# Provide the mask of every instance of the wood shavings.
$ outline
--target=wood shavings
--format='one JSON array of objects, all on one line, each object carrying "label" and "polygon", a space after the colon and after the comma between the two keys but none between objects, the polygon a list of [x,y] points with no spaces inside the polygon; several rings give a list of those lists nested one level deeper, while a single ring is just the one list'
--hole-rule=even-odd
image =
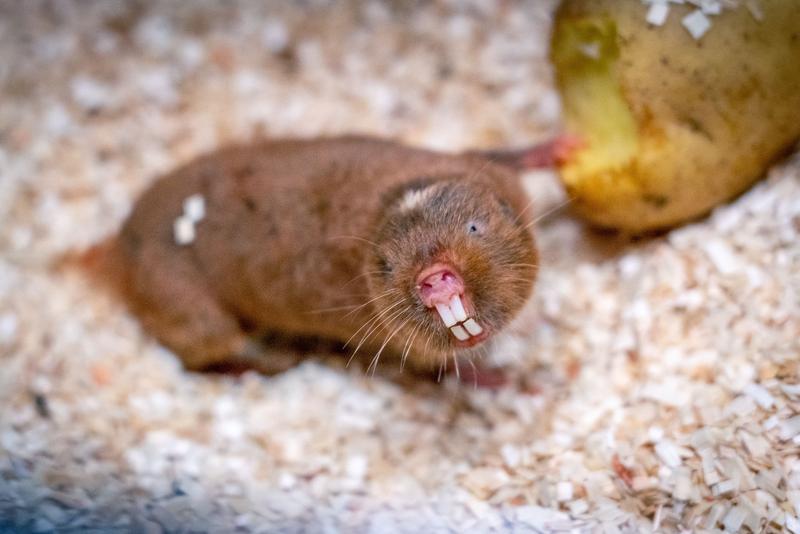
[{"label": "wood shavings", "polygon": [[751,397],[743,396],[738,396],[726,407],[726,412],[732,415],[739,416],[746,416],[752,413],[756,409],[756,405]]},{"label": "wood shavings", "polygon": [[796,534],[800,534],[800,518],[795,516],[787,515],[785,518],[785,525],[788,531]]},{"label": "wood shavings", "polygon": [[766,455],[770,449],[770,444],[763,436],[750,434],[749,432],[742,432],[741,434],[743,443],[751,456],[758,457]]},{"label": "wood shavings", "polygon": [[746,4],[747,8],[755,20],[761,21],[764,19],[763,10],[759,0],[746,0]]},{"label": "wood shavings", "polygon": [[713,495],[718,497],[737,491],[739,485],[737,480],[729,479],[720,482],[714,485],[712,489]]},{"label": "wood shavings", "polygon": [[650,25],[659,26],[663,25],[667,18],[669,13],[669,5],[665,2],[655,2],[650,5],[646,16],[646,20]]},{"label": "wood shavings", "polygon": [[85,76],[78,76],[72,80],[71,85],[72,96],[76,103],[87,110],[98,110],[111,105],[113,101],[112,91],[107,85],[95,79]]},{"label": "wood shavings", "polygon": [[199,194],[195,194],[186,198],[183,203],[183,212],[180,216],[176,218],[173,224],[173,234],[176,244],[183,246],[191,244],[194,240],[196,236],[196,224],[203,220],[205,216],[205,200],[203,196]]},{"label": "wood shavings", "polygon": [[757,384],[749,384],[744,388],[743,392],[748,395],[757,402],[762,409],[768,410],[774,405],[775,401],[774,397],[763,387]]},{"label": "wood shavings", "polygon": [[288,30],[285,24],[281,21],[277,19],[272,19],[266,23],[261,34],[261,40],[264,46],[271,52],[275,54],[281,53],[287,48],[290,43],[290,38]]},{"label": "wood shavings", "polygon": [[712,240],[705,244],[704,247],[706,253],[720,273],[724,275],[732,274],[737,271],[737,267],[739,263],[729,245],[720,240]]},{"label": "wood shavings", "polygon": [[779,420],[777,416],[773,415],[767,419],[763,422],[763,426],[764,430],[770,430],[774,428],[779,424]]},{"label": "wood shavings", "polygon": [[16,337],[18,329],[18,321],[17,316],[11,313],[7,313],[0,316],[0,346],[3,345],[9,346],[13,343]]},{"label": "wood shavings", "polygon": [[742,525],[747,515],[746,510],[742,507],[738,506],[734,506],[726,513],[722,521],[726,531],[731,532],[739,532]]},{"label": "wood shavings", "polygon": [[353,455],[348,458],[346,464],[345,471],[348,477],[359,480],[364,478],[368,472],[369,462],[365,456],[359,455]]},{"label": "wood shavings", "polygon": [[700,10],[696,10],[691,13],[682,19],[682,23],[683,25],[695,40],[699,40],[708,30],[711,26],[711,23],[704,13]]},{"label": "wood shavings", "polygon": [[780,486],[782,479],[781,474],[775,470],[771,470],[767,471],[761,471],[755,476],[758,487],[764,489],[775,497],[779,502],[783,502],[786,498],[787,494]]},{"label": "wood shavings", "polygon": [[567,481],[563,481],[558,483],[556,489],[556,496],[557,500],[562,502],[569,501],[573,498],[573,484]]},{"label": "wood shavings", "polygon": [[173,222],[173,234],[176,244],[181,245],[187,245],[192,243],[196,237],[194,222],[189,218],[185,216],[180,216]]},{"label": "wood shavings", "polygon": [[[736,9],[740,7],[738,0],[641,0],[648,8],[645,19],[651,26],[662,26],[668,18],[670,3],[679,4],[691,4],[697,8],[682,18],[681,23],[694,40],[700,40],[712,26],[712,18],[721,14],[724,9]],[[763,13],[758,0],[746,0],[745,4],[751,15],[757,20],[763,20]]]},{"label": "wood shavings", "polygon": [[183,205],[183,215],[194,223],[202,221],[205,216],[205,198],[200,194],[193,194],[185,199]]},{"label": "wood shavings", "polygon": [[691,479],[691,475],[689,471],[685,469],[681,469],[676,474],[674,482],[673,497],[678,500],[683,501],[689,500],[692,497],[694,486]]},{"label": "wood shavings", "polygon": [[490,468],[481,468],[470,471],[462,480],[463,485],[473,493],[481,498],[488,498],[489,495],[507,482],[508,482],[508,475],[502,470]]},{"label": "wood shavings", "polygon": [[701,0],[699,4],[701,9],[704,14],[709,15],[717,15],[721,13],[722,9],[722,4],[717,0]]},{"label": "wood shavings", "polygon": [[653,426],[648,429],[648,437],[651,442],[656,443],[662,440],[664,436],[664,432],[662,428],[657,426]]},{"label": "wood shavings", "polygon": [[600,55],[600,44],[597,42],[587,42],[578,47],[582,54],[588,58],[595,59],[599,59]]},{"label": "wood shavings", "polygon": [[727,513],[727,508],[725,504],[721,503],[715,503],[711,508],[711,509],[706,516],[703,526],[707,529],[711,529],[716,527],[718,523]]},{"label": "wood shavings", "polygon": [[669,467],[676,467],[681,465],[681,458],[678,450],[672,442],[668,440],[661,440],[655,446],[655,451],[659,458]]},{"label": "wood shavings", "polygon": [[791,418],[781,422],[779,425],[779,435],[780,439],[786,441],[791,439],[800,434],[800,414]]},{"label": "wood shavings", "polygon": [[505,444],[501,449],[501,454],[506,465],[507,466],[512,468],[518,466],[520,462],[521,458],[521,454],[518,448],[510,444]]},{"label": "wood shavings", "polygon": [[702,471],[705,483],[709,486],[713,486],[721,480],[715,465],[715,453],[709,449],[703,449],[698,452],[701,458]]}]

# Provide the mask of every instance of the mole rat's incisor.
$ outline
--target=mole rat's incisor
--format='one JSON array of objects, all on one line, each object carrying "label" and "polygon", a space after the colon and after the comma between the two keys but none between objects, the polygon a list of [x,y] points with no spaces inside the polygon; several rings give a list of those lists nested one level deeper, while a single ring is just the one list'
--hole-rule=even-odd
[{"label": "mole rat's incisor", "polygon": [[517,172],[521,167],[547,165],[557,148],[554,144],[516,152],[443,154],[374,139],[347,137],[311,140],[282,140],[224,149],[195,160],[159,180],[140,198],[116,239],[109,240],[105,253],[118,275],[125,298],[146,329],[174,352],[192,369],[243,362],[267,371],[281,367],[253,341],[269,333],[291,338],[323,338],[341,342],[376,365],[380,355],[402,359],[417,368],[437,368],[449,358],[462,359],[506,326],[532,293],[537,265],[528,199],[521,186]]}]

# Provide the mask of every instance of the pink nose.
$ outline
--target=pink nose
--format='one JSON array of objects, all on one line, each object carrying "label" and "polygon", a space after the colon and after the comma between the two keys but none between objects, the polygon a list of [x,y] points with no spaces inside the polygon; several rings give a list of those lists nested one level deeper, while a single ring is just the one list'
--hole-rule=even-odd
[{"label": "pink nose", "polygon": [[464,292],[464,284],[462,278],[457,274],[455,270],[446,265],[438,264],[424,270],[419,276],[417,282],[417,289],[422,301],[427,307],[431,308],[438,304],[448,304],[453,296],[460,295]]}]

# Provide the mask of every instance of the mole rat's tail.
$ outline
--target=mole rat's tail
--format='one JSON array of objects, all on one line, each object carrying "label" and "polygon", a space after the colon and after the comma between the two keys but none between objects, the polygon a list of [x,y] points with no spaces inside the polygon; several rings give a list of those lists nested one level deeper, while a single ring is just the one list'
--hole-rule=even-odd
[{"label": "mole rat's tail", "polygon": [[117,236],[113,235],[94,245],[85,250],[68,252],[57,260],[53,265],[55,272],[62,272],[77,271],[86,276],[92,283],[121,296],[128,286],[128,272]]}]

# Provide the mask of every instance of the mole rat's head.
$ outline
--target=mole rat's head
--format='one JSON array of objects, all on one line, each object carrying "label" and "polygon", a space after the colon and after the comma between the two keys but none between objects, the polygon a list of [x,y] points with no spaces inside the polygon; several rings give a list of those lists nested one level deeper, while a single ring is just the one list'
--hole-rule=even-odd
[{"label": "mole rat's head", "polygon": [[502,192],[519,188],[493,187],[492,181],[456,177],[452,179],[423,179],[399,188],[389,195],[378,232],[370,270],[370,291],[380,308],[394,307],[387,314],[390,330],[398,328],[401,341],[416,335],[437,352],[469,348],[478,345],[503,328],[521,308],[531,293],[535,278],[537,257],[533,238],[523,212],[526,204],[523,198],[505,198]]}]

